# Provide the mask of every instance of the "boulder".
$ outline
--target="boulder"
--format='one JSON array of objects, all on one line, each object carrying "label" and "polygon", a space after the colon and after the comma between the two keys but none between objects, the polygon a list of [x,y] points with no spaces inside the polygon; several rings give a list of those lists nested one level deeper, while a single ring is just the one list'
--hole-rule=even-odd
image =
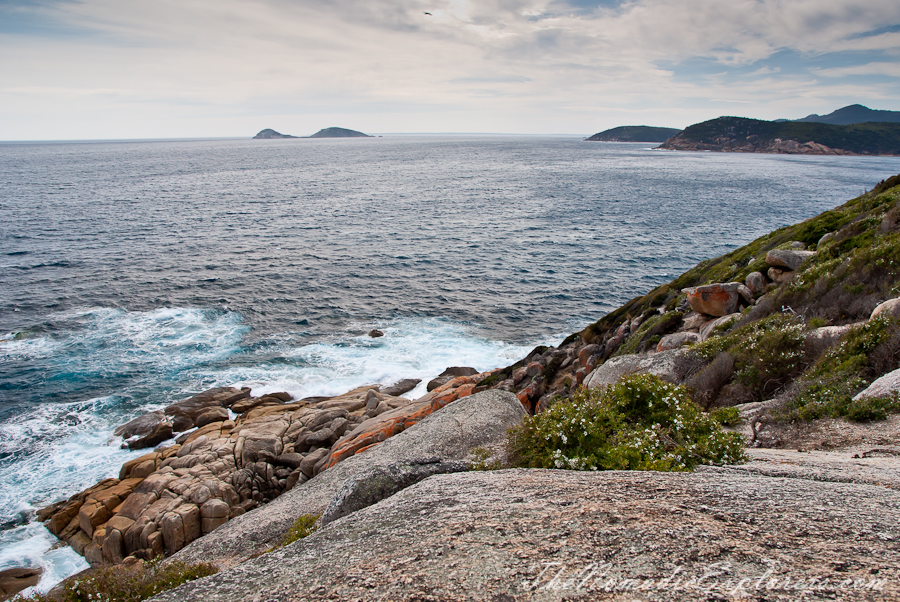
[{"label": "boulder", "polygon": [[811,343],[821,343],[827,346],[834,344],[839,340],[849,331],[853,328],[859,326],[859,324],[850,324],[846,325],[821,327],[810,330],[806,335],[806,340]]},{"label": "boulder", "polygon": [[769,279],[778,284],[782,284],[790,281],[793,277],[795,272],[775,267],[771,267],[767,272]]},{"label": "boulder", "polygon": [[701,326],[709,320],[709,316],[695,312],[691,312],[683,318],[683,327],[685,331],[697,332]]},{"label": "boulder", "polygon": [[165,415],[161,412],[150,412],[142,415],[118,427],[114,430],[113,435],[127,440],[133,437],[143,436],[150,432],[158,424],[166,420]]},{"label": "boulder", "polygon": [[676,382],[676,358],[680,352],[676,350],[669,350],[649,355],[639,354],[624,355],[611,358],[591,372],[585,379],[585,385],[590,388],[604,388],[617,382],[624,376],[631,373],[645,373],[652,374],[671,382]]},{"label": "boulder", "polygon": [[250,397],[248,389],[238,389],[231,387],[220,387],[205,391],[170,405],[163,410],[165,414],[172,417],[173,429],[177,432],[182,432],[196,426],[196,418],[209,408],[228,408],[237,401]]},{"label": "boulder", "polygon": [[376,329],[372,329],[374,330],[369,331],[368,336],[374,338],[383,337],[385,333],[381,331]]},{"label": "boulder", "polygon": [[173,425],[162,412],[152,412],[140,416],[114,430],[114,435],[123,437],[124,441],[123,446],[133,450],[152,447],[173,437]]},{"label": "boulder", "polygon": [[771,267],[780,268],[793,271],[797,270],[805,261],[816,253],[812,251],[794,250],[782,250],[776,249],[768,252],[766,256],[766,263]]},{"label": "boulder", "polygon": [[210,407],[199,413],[195,419],[195,426],[201,427],[218,422],[223,422],[229,419],[228,409],[221,407]]},{"label": "boulder", "polygon": [[819,240],[817,244],[817,249],[821,248],[828,244],[832,240],[836,237],[834,232],[830,232],[823,235]]},{"label": "boulder", "polygon": [[308,454],[300,464],[299,468],[303,474],[310,478],[316,475],[314,469],[320,460],[329,456],[330,448],[321,447]]},{"label": "boulder", "polygon": [[660,352],[668,350],[677,349],[685,345],[701,342],[701,336],[695,332],[680,332],[678,333],[670,334],[663,337],[657,345],[657,352]]},{"label": "boulder", "polygon": [[876,380],[864,390],[855,396],[853,400],[858,400],[875,397],[886,397],[900,393],[900,368],[884,375]]},{"label": "boulder", "polygon": [[768,285],[768,282],[765,276],[760,272],[757,271],[749,273],[745,280],[745,284],[755,297],[765,293]]},{"label": "boulder", "polygon": [[321,516],[320,524],[324,525],[363,508],[370,506],[432,475],[466,471],[470,469],[469,463],[461,461],[443,462],[438,458],[415,459],[383,467],[376,467],[349,478],[331,500]]},{"label": "boulder", "polygon": [[421,379],[403,379],[390,385],[379,389],[379,392],[385,395],[396,397],[414,389],[421,381]]},{"label": "boulder", "polygon": [[729,283],[720,283],[684,289],[681,291],[687,295],[688,302],[693,311],[713,316],[722,316],[734,313],[737,309],[742,296],[749,296],[752,300],[752,294],[747,287],[740,283],[731,282]]},{"label": "boulder", "polygon": [[374,468],[396,465],[410,459],[437,457],[444,462],[465,461],[473,448],[498,446],[504,442],[507,429],[520,423],[525,415],[525,410],[513,394],[505,391],[489,390],[459,399],[425,417],[399,434],[346,459],[321,472],[313,478],[297,485],[265,506],[236,517],[178,552],[175,558],[188,562],[211,561],[223,566],[237,563],[271,547],[287,532],[297,517],[303,514],[321,514],[346,481]]},{"label": "boulder", "polygon": [[40,579],[43,569],[36,567],[30,568],[11,568],[0,571],[0,599],[5,600],[13,596],[26,588],[37,585]]},{"label": "boulder", "polygon": [[428,383],[426,388],[428,392],[430,392],[439,387],[449,382],[455,378],[461,376],[469,376],[478,374],[478,371],[470,367],[449,367],[437,377]]},{"label": "boulder", "polygon": [[730,323],[741,318],[742,314],[738,313],[734,313],[706,322],[700,329],[699,335],[701,341],[706,341],[717,327]]},{"label": "boulder", "polygon": [[875,318],[876,316],[883,315],[887,317],[900,318],[900,298],[896,298],[884,302],[875,307],[871,314],[870,318]]}]

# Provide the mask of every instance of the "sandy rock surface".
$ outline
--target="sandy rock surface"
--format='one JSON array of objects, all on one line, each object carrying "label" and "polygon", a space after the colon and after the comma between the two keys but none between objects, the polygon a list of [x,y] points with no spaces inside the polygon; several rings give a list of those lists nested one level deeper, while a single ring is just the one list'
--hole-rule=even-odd
[{"label": "sandy rock surface", "polygon": [[896,600],[900,594],[900,493],[886,486],[780,477],[729,468],[706,468],[695,473],[612,472],[597,473],[532,470],[457,473],[430,477],[386,500],[338,520],[305,539],[230,569],[155,597],[154,602],[333,600],[678,600]]}]

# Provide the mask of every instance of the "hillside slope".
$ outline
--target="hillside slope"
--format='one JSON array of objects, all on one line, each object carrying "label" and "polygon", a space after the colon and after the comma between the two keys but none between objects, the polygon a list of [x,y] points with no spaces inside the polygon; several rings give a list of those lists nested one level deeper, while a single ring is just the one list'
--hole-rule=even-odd
[{"label": "hillside slope", "polygon": [[636,142],[663,142],[680,132],[680,129],[674,128],[643,126],[619,126],[593,135],[585,140],[590,141]]},{"label": "hillside slope", "polygon": [[705,150],[731,152],[755,152],[797,154],[823,154],[900,155],[900,123],[861,123],[853,125],[837,125],[818,123],[774,122],[738,117],[721,117],[690,126],[661,145],[660,149],[673,150]]},{"label": "hillside slope", "polygon": [[853,104],[836,110],[829,114],[825,115],[812,114],[804,118],[792,120],[796,122],[808,122],[827,123],[835,125],[845,125],[868,122],[891,122],[896,123],[900,122],[900,111],[874,110],[859,104]]}]

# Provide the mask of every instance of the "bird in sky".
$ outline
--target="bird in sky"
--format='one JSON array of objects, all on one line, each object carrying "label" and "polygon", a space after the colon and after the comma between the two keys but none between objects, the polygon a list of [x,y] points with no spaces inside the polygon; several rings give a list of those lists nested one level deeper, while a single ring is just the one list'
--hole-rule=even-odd
[{"label": "bird in sky", "polygon": [[428,12],[424,12],[424,14],[429,16],[433,16],[432,13]]}]

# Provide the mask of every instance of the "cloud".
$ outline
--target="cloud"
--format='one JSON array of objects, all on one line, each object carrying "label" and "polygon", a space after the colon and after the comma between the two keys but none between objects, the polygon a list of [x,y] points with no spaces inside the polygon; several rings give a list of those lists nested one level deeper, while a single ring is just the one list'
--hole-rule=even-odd
[{"label": "cloud", "polygon": [[[99,109],[109,127],[130,136],[144,114],[160,125],[169,110],[176,124],[191,123],[187,106],[204,106],[189,135],[204,135],[239,114],[233,128],[246,128],[255,112],[257,119],[286,118],[294,131],[316,130],[326,114],[356,114],[371,131],[498,131],[583,131],[599,127],[582,122],[653,112],[676,127],[729,110],[729,103],[775,117],[800,102],[834,103],[853,92],[896,99],[898,90],[874,82],[859,82],[859,76],[897,77],[886,65],[879,73],[865,71],[860,62],[889,65],[891,53],[900,52],[900,34],[885,26],[900,25],[900,5],[894,0],[790,0],[641,0],[592,2],[588,0],[367,0],[166,0],[123,2],[116,0],[68,0],[64,2],[16,3],[16,15],[30,26],[0,30],[0,99],[10,117],[0,117],[0,139],[18,122],[37,128],[37,110],[94,116]],[[797,57],[801,70],[783,70],[778,62],[786,51]],[[836,106],[806,106],[802,111],[832,111]],[[851,76],[858,81],[834,83],[830,80]]]},{"label": "cloud", "polygon": [[896,78],[900,78],[900,63],[888,62],[874,62],[860,65],[822,69],[816,69],[814,72],[818,75],[835,78],[855,76],[881,75]]}]

